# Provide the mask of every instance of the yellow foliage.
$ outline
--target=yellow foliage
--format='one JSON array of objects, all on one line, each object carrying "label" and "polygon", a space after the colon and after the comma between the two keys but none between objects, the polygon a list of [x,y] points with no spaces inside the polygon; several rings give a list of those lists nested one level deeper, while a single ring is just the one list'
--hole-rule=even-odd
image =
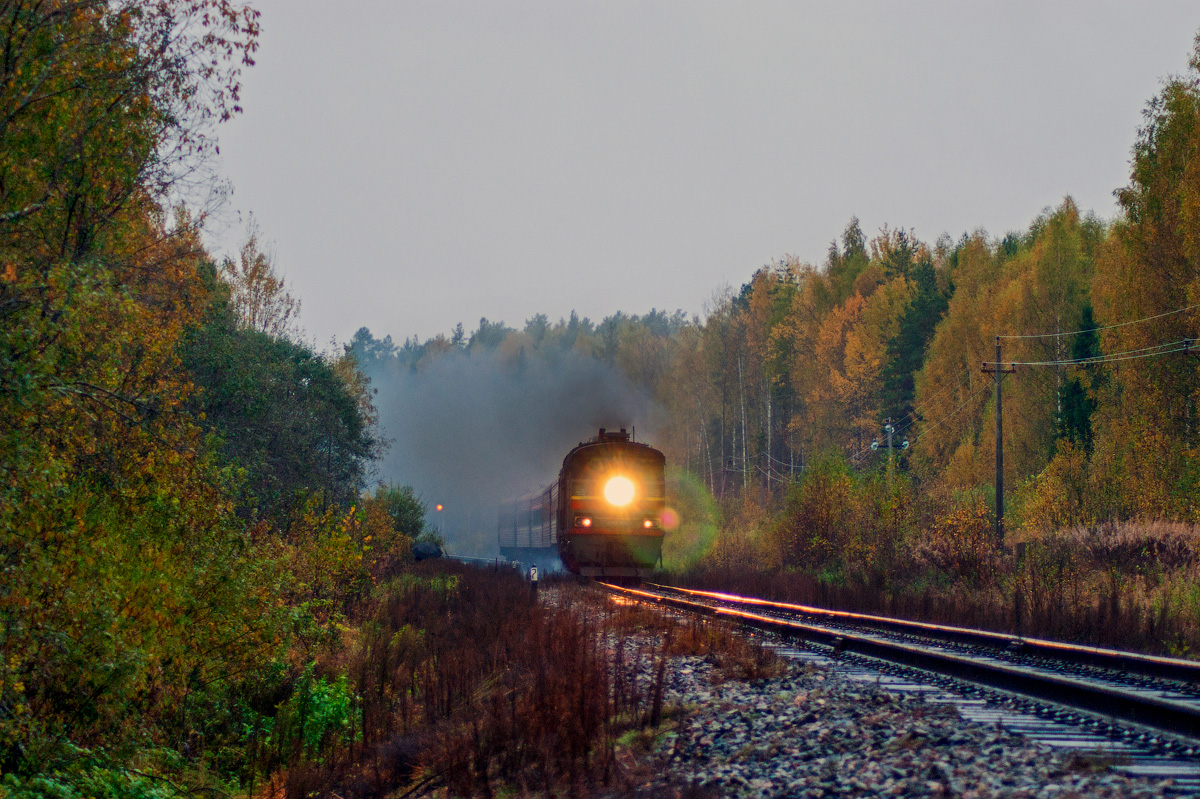
[{"label": "yellow foliage", "polygon": [[999,571],[999,555],[994,536],[992,519],[986,503],[982,497],[974,495],[961,498],[936,518],[929,532],[914,544],[913,558],[916,563],[932,567],[944,573],[988,584],[994,580]]},{"label": "yellow foliage", "polygon": [[1045,469],[1019,490],[1013,515],[1025,533],[1040,537],[1068,527],[1091,524],[1094,520],[1087,505],[1089,475],[1086,453],[1080,448],[1068,441],[1060,441],[1057,452]]}]

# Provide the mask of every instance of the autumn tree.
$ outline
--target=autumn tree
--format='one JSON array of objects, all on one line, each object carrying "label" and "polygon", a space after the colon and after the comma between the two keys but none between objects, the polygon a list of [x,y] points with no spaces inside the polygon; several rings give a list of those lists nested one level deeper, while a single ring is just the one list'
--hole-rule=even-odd
[{"label": "autumn tree", "polygon": [[930,251],[904,229],[883,234],[873,243],[874,255],[888,277],[903,276],[908,282],[909,300],[897,324],[895,334],[887,341],[887,350],[880,378],[880,414],[899,423],[907,422],[913,413],[915,398],[915,376],[923,365],[928,345],[947,308],[947,298],[939,284]]},{"label": "autumn tree", "polygon": [[326,503],[350,506],[365,483],[367,465],[378,453],[380,442],[372,427],[374,411],[368,390],[351,358],[327,360],[304,345],[241,324],[235,300],[218,297],[212,302],[207,323],[187,336],[182,347],[183,362],[200,390],[192,403],[205,428],[219,437],[221,450],[227,460],[246,470],[244,512],[254,508],[281,525],[310,495],[317,494]]},{"label": "autumn tree", "polygon": [[[1166,344],[1195,340],[1200,333],[1200,316],[1194,311],[1175,313],[1183,307],[1200,303],[1200,34],[1185,74],[1169,79],[1144,110],[1144,122],[1134,146],[1130,184],[1116,193],[1124,215],[1114,225],[1114,236],[1098,260],[1093,301],[1106,353],[1148,354]],[[1155,354],[1111,365],[1111,385],[1103,397],[1093,465],[1106,477],[1107,512],[1131,515],[1196,514],[1195,489],[1200,479],[1191,466],[1200,437],[1197,403],[1200,398],[1200,373],[1193,358]]]},{"label": "autumn tree", "polygon": [[6,3],[0,24],[5,56],[0,62],[0,480],[0,628],[0,759],[8,782],[59,769],[65,791],[82,754],[111,776],[107,792],[131,793],[135,779],[120,761],[148,741],[175,741],[276,654],[278,576],[249,548],[231,507],[234,476],[215,467],[185,407],[193,389],[176,351],[184,331],[203,318],[211,287],[200,277],[207,261],[193,216],[172,204],[212,144],[211,125],[237,111],[238,74],[255,49],[257,14],[221,0],[18,2]]},{"label": "autumn tree", "polygon": [[989,312],[1003,264],[1003,258],[984,232],[980,231],[961,241],[947,257],[947,268],[955,285],[944,319],[937,327],[929,344],[922,368],[915,380],[916,399],[913,455],[916,466],[928,482],[937,479],[952,489],[972,488],[986,478],[981,465],[986,444],[984,411],[988,398],[989,379],[980,373],[980,364],[995,357],[988,352],[995,333]]},{"label": "autumn tree", "polygon": [[257,331],[277,339],[293,334],[301,304],[287,289],[285,280],[277,274],[273,255],[262,250],[259,241],[261,231],[252,217],[248,225],[246,240],[242,246],[237,260],[225,259],[221,266],[221,274],[231,288],[232,307],[239,324],[246,329]]}]

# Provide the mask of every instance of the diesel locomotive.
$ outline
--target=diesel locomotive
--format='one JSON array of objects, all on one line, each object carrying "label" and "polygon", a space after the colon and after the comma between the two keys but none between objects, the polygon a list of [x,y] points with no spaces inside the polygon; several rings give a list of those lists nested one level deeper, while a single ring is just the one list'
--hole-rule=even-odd
[{"label": "diesel locomotive", "polygon": [[503,558],[546,567],[556,556],[570,572],[590,577],[648,579],[661,557],[665,500],[664,453],[645,444],[633,441],[625,428],[613,433],[601,427],[596,437],[573,448],[564,459],[557,480],[543,490],[501,503],[499,518],[499,546]]}]

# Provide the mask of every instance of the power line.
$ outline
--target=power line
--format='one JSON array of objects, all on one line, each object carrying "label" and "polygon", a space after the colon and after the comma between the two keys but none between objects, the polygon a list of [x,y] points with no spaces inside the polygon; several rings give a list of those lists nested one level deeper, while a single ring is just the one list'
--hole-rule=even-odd
[{"label": "power line", "polygon": [[[970,394],[954,409],[940,419],[921,430],[919,434],[914,437],[913,445],[928,433],[936,429],[959,413],[970,404],[983,392],[991,388],[985,383]],[[869,445],[849,457],[853,461],[857,461],[866,453],[871,450]],[[914,420],[903,428],[905,430],[918,420]],[[897,433],[902,431],[897,429]]]},{"label": "power line", "polygon": [[[1177,341],[1161,343],[1138,349],[1085,358],[1054,361],[1026,362],[1003,362],[1000,366],[1075,366],[1111,363],[1190,351],[1197,342],[1191,339],[1182,339]],[[966,399],[953,410],[935,422],[925,427],[913,440],[913,444],[954,417],[990,387],[985,383],[968,395]],[[905,416],[907,420],[904,424],[896,426],[894,433],[899,434],[905,432],[919,421],[918,409],[927,408],[951,389],[962,386],[952,381]],[[796,466],[778,459],[771,453],[766,453],[769,464],[776,464],[794,470]],[[869,444],[850,456],[850,461],[857,461],[871,449]],[[756,461],[758,459],[744,459],[736,455],[729,455],[728,462]],[[757,463],[753,463],[754,468],[765,476],[769,473]],[[985,362],[985,366],[998,366],[992,362]],[[769,465],[770,472],[776,474],[775,469]]]},{"label": "power line", "polygon": [[1156,320],[1177,314],[1200,308],[1200,303],[1153,316],[1111,325],[1066,332],[1017,335],[1001,335],[997,338],[1007,339],[1056,338],[1091,332],[1096,332],[1113,329]]},{"label": "power line", "polygon": [[958,407],[932,425],[922,430],[914,439],[918,441],[926,435],[936,429],[959,413],[964,408],[971,403],[982,393],[989,390],[990,386],[985,383],[973,392]]},{"label": "power line", "polygon": [[[914,407],[915,408],[902,418],[909,420],[897,428],[897,432],[902,432],[910,427],[918,421],[918,415],[921,410],[929,407],[935,400],[940,398],[952,389],[961,387],[961,383],[949,382],[933,395]],[[970,370],[964,367],[964,374],[969,375]]]},{"label": "power line", "polygon": [[[1190,338],[1157,344],[1142,348],[1097,356],[1074,359],[1028,362],[1005,361],[1004,364],[1014,366],[1086,366],[1132,360],[1190,351],[1196,342]],[[983,362],[987,366],[996,366],[995,362]]]}]

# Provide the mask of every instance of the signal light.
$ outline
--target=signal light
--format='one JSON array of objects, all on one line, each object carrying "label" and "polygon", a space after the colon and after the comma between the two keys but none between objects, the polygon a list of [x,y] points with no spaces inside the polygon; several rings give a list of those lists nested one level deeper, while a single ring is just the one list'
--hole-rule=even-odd
[{"label": "signal light", "polygon": [[643,527],[648,529],[653,527],[655,525],[651,519],[646,519],[643,523]]},{"label": "signal light", "polygon": [[588,527],[592,526],[592,518],[585,517],[577,519],[578,525],[584,527]]}]

